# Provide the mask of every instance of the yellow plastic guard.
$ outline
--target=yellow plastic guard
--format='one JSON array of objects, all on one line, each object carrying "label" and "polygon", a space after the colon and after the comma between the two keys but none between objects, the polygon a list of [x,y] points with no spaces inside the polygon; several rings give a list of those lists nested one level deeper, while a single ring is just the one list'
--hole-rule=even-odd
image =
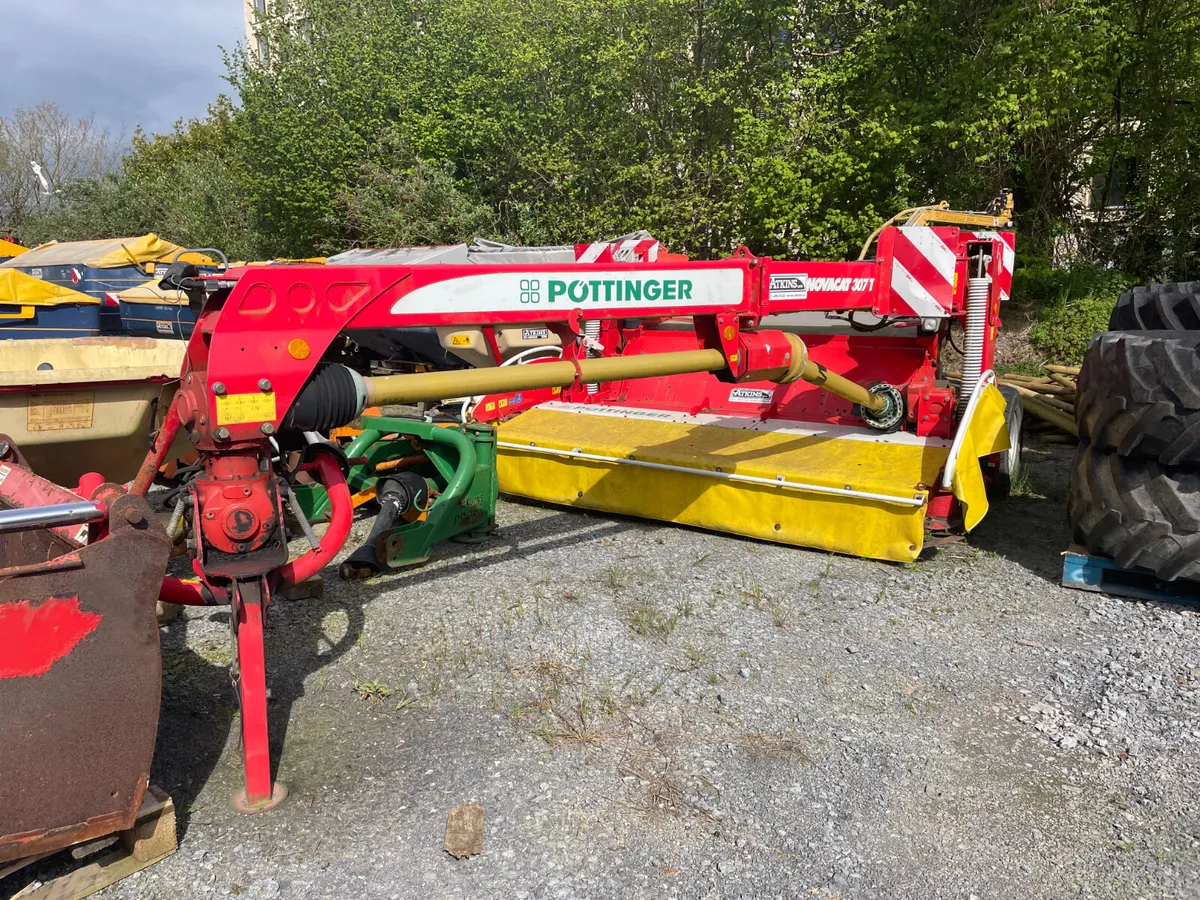
[{"label": "yellow plastic guard", "polygon": [[[829,427],[823,434],[765,431],[673,420],[575,412],[538,406],[498,426],[498,477],[501,491],[550,502],[666,521],[778,542],[885,560],[913,561],[922,549],[926,498],[949,452],[945,441],[923,441],[902,435],[884,437]],[[768,483],[738,481],[710,474],[719,470],[723,473],[765,479]],[[822,493],[791,484],[855,494]],[[611,461],[580,458],[580,454],[617,458]],[[677,467],[670,469],[641,466],[637,462]],[[979,463],[971,456],[963,461],[977,469]],[[892,500],[867,498],[861,494],[884,495]]]},{"label": "yellow plastic guard", "polygon": [[951,487],[954,495],[962,504],[965,530],[971,531],[983,518],[989,508],[984,481],[978,458],[1009,449],[1010,441],[1005,421],[1006,400],[994,385],[989,384],[984,387],[964,435],[961,449],[951,477]]},{"label": "yellow plastic guard", "polygon": [[34,277],[16,269],[0,269],[0,304],[19,304],[23,306],[52,306],[68,304],[81,305],[95,305],[100,303],[100,299]]}]

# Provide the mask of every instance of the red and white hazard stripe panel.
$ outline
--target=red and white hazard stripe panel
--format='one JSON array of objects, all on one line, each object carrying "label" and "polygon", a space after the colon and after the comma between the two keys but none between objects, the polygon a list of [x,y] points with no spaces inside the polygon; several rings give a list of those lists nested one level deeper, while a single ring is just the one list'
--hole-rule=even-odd
[{"label": "red and white hazard stripe panel", "polygon": [[977,240],[998,240],[1003,242],[1003,249],[997,281],[1001,303],[1007,300],[1015,265],[1015,231],[980,231],[978,232],[963,232],[964,236]]},{"label": "red and white hazard stripe panel", "polygon": [[891,281],[891,301],[894,307],[902,310],[906,306],[914,317],[937,318],[948,316],[953,302],[955,271],[957,258],[955,249],[948,241],[954,234],[953,229],[943,229],[924,226],[905,226],[899,228],[894,245]]},{"label": "red and white hazard stripe panel", "polygon": [[576,262],[583,263],[626,262],[652,262],[657,260],[661,243],[653,239],[631,240],[603,241],[575,245]]}]

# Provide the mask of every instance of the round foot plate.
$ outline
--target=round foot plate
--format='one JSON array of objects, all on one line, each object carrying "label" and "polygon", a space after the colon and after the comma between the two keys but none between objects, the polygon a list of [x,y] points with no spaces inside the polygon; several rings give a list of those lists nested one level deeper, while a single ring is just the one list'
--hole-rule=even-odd
[{"label": "round foot plate", "polygon": [[269,800],[252,805],[247,802],[247,795],[244,788],[237,791],[232,798],[232,804],[236,811],[245,814],[256,814],[269,811],[274,809],[284,802],[288,795],[288,789],[282,782],[276,781],[273,787],[273,793]]}]

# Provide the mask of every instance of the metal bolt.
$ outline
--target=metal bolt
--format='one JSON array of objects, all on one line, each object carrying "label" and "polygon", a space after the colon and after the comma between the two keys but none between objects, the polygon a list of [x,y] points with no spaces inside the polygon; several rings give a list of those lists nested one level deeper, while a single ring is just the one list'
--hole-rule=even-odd
[{"label": "metal bolt", "polygon": [[226,391],[225,385],[221,382],[217,382],[212,385],[212,390],[215,395],[221,396],[225,395]]},{"label": "metal bolt", "polygon": [[228,429],[224,427],[220,427],[215,430],[215,437],[219,440],[228,440],[230,436],[230,433]]},{"label": "metal bolt", "polygon": [[258,381],[259,388],[264,392],[268,392],[272,390],[272,385],[269,379],[263,378]]},{"label": "metal bolt", "polygon": [[271,435],[275,432],[275,428],[273,423],[268,422],[264,422],[260,427],[261,432],[265,435]]},{"label": "metal bolt", "polygon": [[136,525],[140,524],[145,520],[142,514],[136,507],[128,506],[122,510],[122,515],[126,522],[132,525]]}]

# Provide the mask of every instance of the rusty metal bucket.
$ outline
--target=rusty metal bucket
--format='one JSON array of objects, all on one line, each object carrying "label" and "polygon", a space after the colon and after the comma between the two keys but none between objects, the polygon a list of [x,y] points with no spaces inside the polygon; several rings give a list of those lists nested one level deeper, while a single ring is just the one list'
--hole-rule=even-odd
[{"label": "rusty metal bucket", "polygon": [[[156,735],[161,690],[161,664],[155,604],[169,553],[169,541],[147,502],[113,485],[102,486],[91,503],[29,472],[11,445],[0,459],[0,518],[7,514],[7,524],[0,526],[0,761],[0,862],[46,852],[133,826],[147,784]],[[91,521],[88,538],[80,534],[79,515],[65,528],[47,524],[19,527],[20,515],[35,519],[51,503],[62,509],[71,498]]]}]

